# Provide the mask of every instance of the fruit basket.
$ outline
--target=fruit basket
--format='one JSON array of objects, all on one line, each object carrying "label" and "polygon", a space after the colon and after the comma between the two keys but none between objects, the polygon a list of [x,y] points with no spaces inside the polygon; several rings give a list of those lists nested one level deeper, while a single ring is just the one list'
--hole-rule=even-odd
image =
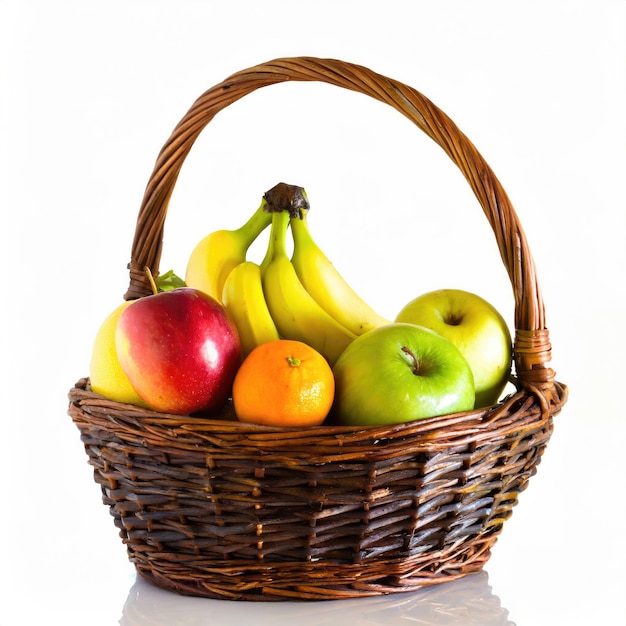
[{"label": "fruit basket", "polygon": [[181,167],[196,138],[219,111],[257,89],[286,81],[317,81],[362,93],[390,105],[413,122],[446,152],[464,175],[490,223],[511,282],[515,304],[514,366],[511,379],[516,389],[493,407],[386,426],[353,427],[332,425],[302,428],[282,428],[245,424],[233,419],[170,415],[107,399],[91,391],[88,378],[81,378],[69,392],[69,413],[79,430],[95,478],[137,572],[155,584],[182,594],[234,600],[323,600],[397,593],[452,580],[482,569],[501,530],[538,465],[553,430],[553,420],[567,399],[567,387],[557,381],[549,365],[551,349],[535,267],[520,221],[498,179],[470,141],[441,110],[415,89],[361,66],[337,60],[302,57],[278,59],[235,73],[200,96],[175,128],[159,154],[139,211],[129,265],[130,283],[125,299],[141,298],[153,292],[144,267],[158,275],[167,207]]}]

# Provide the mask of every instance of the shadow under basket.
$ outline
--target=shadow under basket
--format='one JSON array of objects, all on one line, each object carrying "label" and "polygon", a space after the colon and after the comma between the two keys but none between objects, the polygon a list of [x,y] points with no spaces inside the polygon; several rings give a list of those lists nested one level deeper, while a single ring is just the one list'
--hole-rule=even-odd
[{"label": "shadow under basket", "polygon": [[340,599],[402,592],[452,580],[482,569],[501,530],[538,465],[553,430],[553,419],[567,399],[567,386],[556,382],[549,366],[551,348],[535,268],[520,222],[497,178],[468,139],[440,109],[413,88],[356,65],[336,60],[298,57],[271,61],[236,73],[200,96],[172,133],[158,157],[140,209],[131,254],[128,300],[152,293],[144,268],[157,275],[167,206],[182,164],[199,133],[220,110],[258,88],[286,81],[319,81],[366,94],[394,107],[438,143],[463,172],[491,224],[513,287],[515,301],[514,392],[493,407],[401,424],[363,428],[328,426],[300,429],[272,428],[239,423],[228,408],[218,419],[170,415],[112,401],[92,392],[85,377],[70,390],[69,414],[78,428],[95,477],[138,573],[159,586],[187,595],[236,600]]}]

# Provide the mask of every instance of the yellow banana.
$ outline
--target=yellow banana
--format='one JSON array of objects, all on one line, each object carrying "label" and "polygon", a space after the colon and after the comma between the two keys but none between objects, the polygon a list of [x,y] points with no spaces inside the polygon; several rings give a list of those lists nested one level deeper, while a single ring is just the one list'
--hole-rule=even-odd
[{"label": "yellow banana", "polygon": [[258,208],[246,223],[237,229],[229,230],[224,229],[215,231],[209,234],[198,243],[192,252],[188,261],[185,277],[185,282],[188,287],[196,288],[208,294],[221,302],[224,283],[231,270],[244,261],[249,247],[259,235],[271,222],[271,213],[266,210],[267,203],[264,199]]},{"label": "yellow banana", "polygon": [[381,316],[353,290],[320,248],[311,235],[307,221],[308,210],[301,210],[298,216],[291,215],[291,227],[294,243],[294,247],[291,261],[302,284],[320,306],[331,316],[357,336],[379,326],[389,324],[390,321]]},{"label": "yellow banana", "polygon": [[261,271],[259,265],[251,261],[246,261],[236,266],[229,274],[224,284],[222,300],[225,307],[233,319],[238,330],[241,341],[243,355],[246,356],[257,346],[267,342],[279,339],[279,334],[266,303],[261,280]]},{"label": "yellow banana", "polygon": [[268,250],[262,265],[262,283],[267,304],[280,335],[285,338],[303,341],[321,353],[332,366],[347,346],[355,339],[356,335],[341,325],[321,307],[317,303],[302,285],[288,256],[286,246],[286,232],[291,218],[287,211],[282,210],[272,213],[272,223]]}]

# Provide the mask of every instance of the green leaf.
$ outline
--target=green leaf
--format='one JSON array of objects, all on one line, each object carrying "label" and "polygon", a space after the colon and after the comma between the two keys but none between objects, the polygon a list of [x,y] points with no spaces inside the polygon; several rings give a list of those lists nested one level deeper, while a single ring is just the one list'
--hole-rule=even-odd
[{"label": "green leaf", "polygon": [[169,271],[163,274],[158,276],[155,281],[157,286],[158,292],[163,292],[172,290],[181,287],[185,287],[185,283],[183,279],[176,275],[173,270],[169,270]]}]

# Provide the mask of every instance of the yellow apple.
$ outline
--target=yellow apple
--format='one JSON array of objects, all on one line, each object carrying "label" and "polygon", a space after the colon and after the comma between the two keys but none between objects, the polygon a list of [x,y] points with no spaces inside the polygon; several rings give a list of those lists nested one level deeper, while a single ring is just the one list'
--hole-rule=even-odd
[{"label": "yellow apple", "polygon": [[110,313],[100,326],[96,334],[93,346],[90,364],[90,384],[93,391],[114,401],[146,406],[133,387],[123,369],[119,360],[116,347],[116,332],[118,321],[122,313],[133,301],[125,301]]}]

